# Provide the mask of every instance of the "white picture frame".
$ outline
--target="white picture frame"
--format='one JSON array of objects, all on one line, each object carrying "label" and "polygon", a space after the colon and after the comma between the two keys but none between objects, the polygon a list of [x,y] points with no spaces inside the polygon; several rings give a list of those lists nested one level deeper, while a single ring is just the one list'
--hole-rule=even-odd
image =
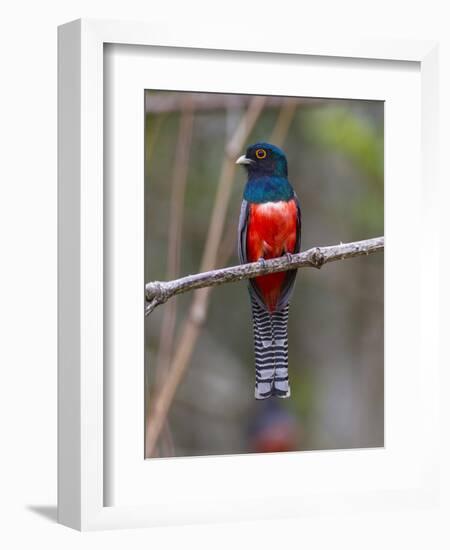
[{"label": "white picture frame", "polygon": [[[89,20],[80,20],[60,26],[58,38],[59,131],[58,266],[59,271],[58,430],[58,516],[60,523],[82,530],[146,526],[192,522],[215,521],[320,513],[327,509],[372,509],[403,506],[407,504],[428,505],[436,500],[438,480],[435,465],[437,459],[436,442],[438,375],[437,343],[438,287],[433,257],[420,270],[420,347],[427,350],[427,356],[417,357],[417,395],[428,426],[426,445],[414,465],[417,470],[416,482],[405,482],[401,488],[388,481],[380,484],[380,490],[347,491],[338,485],[328,492],[323,489],[305,498],[294,488],[283,501],[282,495],[259,495],[243,494],[229,499],[210,486],[210,498],[201,499],[182,492],[172,494],[172,510],[156,505],[163,495],[154,494],[154,503],[130,502],[129,494],[125,505],[105,505],[105,496],[110,490],[105,472],[104,438],[105,430],[104,342],[104,209],[109,207],[104,202],[104,44],[121,44],[202,50],[204,55],[212,55],[216,50],[328,58],[349,58],[362,60],[406,61],[419,64],[421,96],[419,106],[421,148],[418,152],[422,171],[417,177],[421,195],[422,227],[420,242],[438,243],[436,221],[433,216],[436,198],[437,104],[437,44],[433,42],[347,39],[338,43],[334,40],[285,37],[268,41],[249,31],[230,38],[226,29],[213,29],[194,39],[182,25],[168,29],[156,24]],[[282,457],[267,457],[267,460],[283,460],[283,467],[295,473],[298,453],[290,453]],[[266,514],[259,505],[266,503],[268,498],[277,498],[277,510]],[[221,468],[221,458],[215,456],[197,466],[197,476],[208,460],[215,461],[215,468]],[[164,461],[160,475],[170,476],[171,461]],[[245,460],[248,468],[257,457],[235,457],[236,461]],[[427,253],[437,258],[438,244]],[[338,451],[329,460],[341,461]],[[178,461],[178,472],[187,466]],[[189,459],[193,469],[198,459]],[[425,285],[428,289],[426,300],[423,291]]]}]

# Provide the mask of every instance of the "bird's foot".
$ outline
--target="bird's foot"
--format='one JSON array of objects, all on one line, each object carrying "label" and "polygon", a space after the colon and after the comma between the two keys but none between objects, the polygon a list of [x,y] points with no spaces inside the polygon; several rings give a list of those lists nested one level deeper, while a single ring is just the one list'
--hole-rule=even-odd
[{"label": "bird's foot", "polygon": [[289,252],[286,252],[285,251],[284,256],[287,258],[289,263],[293,263],[292,262],[293,255]]},{"label": "bird's foot", "polygon": [[260,257],[258,260],[258,261],[264,269],[266,266],[266,261],[264,257]]}]

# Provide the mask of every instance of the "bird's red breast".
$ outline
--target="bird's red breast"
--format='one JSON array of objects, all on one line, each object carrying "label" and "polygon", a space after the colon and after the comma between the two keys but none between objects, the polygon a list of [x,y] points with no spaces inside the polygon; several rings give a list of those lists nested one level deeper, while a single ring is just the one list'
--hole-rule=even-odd
[{"label": "bird's red breast", "polygon": [[[257,261],[261,258],[270,259],[282,256],[287,252],[291,253],[295,252],[295,245],[297,237],[297,205],[293,198],[289,201],[282,201],[250,204],[247,232],[247,257],[249,262]],[[270,311],[275,310],[286,274],[282,272],[254,278],[256,283]]]}]

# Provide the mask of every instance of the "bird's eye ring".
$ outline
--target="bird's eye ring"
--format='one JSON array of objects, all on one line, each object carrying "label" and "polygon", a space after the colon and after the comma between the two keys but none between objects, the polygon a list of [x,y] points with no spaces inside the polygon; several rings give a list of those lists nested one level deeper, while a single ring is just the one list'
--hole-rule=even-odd
[{"label": "bird's eye ring", "polygon": [[266,158],[267,154],[266,150],[262,149],[257,149],[255,153],[256,157],[261,160],[262,159]]}]

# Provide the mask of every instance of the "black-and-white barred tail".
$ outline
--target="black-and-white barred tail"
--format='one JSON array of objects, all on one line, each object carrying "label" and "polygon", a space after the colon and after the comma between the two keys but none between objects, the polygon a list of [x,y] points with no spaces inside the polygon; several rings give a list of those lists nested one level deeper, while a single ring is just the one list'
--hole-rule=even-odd
[{"label": "black-and-white barred tail", "polygon": [[255,298],[251,295],[254,333],[254,343],[256,372],[255,399],[265,399],[273,395],[279,397],[285,398],[290,396],[290,390],[288,376],[288,322],[289,302],[282,309],[272,313],[259,305]]}]

